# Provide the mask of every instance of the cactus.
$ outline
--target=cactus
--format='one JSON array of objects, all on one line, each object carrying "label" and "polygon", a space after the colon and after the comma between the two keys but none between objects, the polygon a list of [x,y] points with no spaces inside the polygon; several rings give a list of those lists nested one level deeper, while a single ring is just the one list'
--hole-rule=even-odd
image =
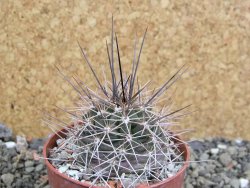
[{"label": "cactus", "polygon": [[[93,185],[110,187],[109,180],[115,181],[119,185],[123,187],[134,187],[140,183],[144,183],[148,184],[162,180],[172,176],[181,168],[183,161],[181,152],[179,151],[175,136],[169,129],[175,122],[175,120],[184,115],[182,112],[189,106],[173,111],[172,112],[169,103],[158,111],[157,104],[162,95],[177,81],[186,70],[185,66],[181,67],[178,71],[159,88],[155,90],[148,90],[149,82],[142,86],[136,81],[136,76],[142,50],[147,30],[145,31],[137,57],[137,38],[135,41],[134,56],[131,73],[128,77],[124,77],[120,57],[118,40],[114,32],[112,19],[112,24],[111,45],[106,44],[111,76],[111,81],[106,81],[102,84],[83,50],[79,44],[81,52],[96,80],[99,88],[98,92],[94,92],[89,88],[80,80],[76,78],[70,79],[62,73],[63,77],[75,90],[78,94],[80,99],[75,111],[64,110],[71,116],[74,123],[70,126],[58,119],[53,123],[49,120],[46,121],[51,128],[55,125],[65,128],[64,137],[57,141],[58,146],[51,150],[50,155],[51,163],[62,172],[80,181],[89,181]],[[115,55],[115,50],[117,53],[117,62]],[[115,65],[119,71],[115,71]]]}]

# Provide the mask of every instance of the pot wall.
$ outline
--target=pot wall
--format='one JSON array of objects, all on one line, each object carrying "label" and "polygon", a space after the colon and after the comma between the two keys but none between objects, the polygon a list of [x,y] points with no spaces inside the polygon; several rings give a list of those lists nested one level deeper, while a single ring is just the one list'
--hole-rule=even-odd
[{"label": "pot wall", "polygon": [[[56,169],[53,166],[46,158],[48,157],[49,150],[56,146],[56,140],[60,137],[56,134],[63,136],[62,132],[58,132],[58,133],[51,136],[45,144],[43,150],[43,155],[45,159],[45,163],[47,167],[49,182],[50,186],[53,188],[87,188],[91,186],[92,185],[90,185],[86,183],[77,181],[61,173]],[[190,152],[188,146],[185,144],[181,144],[179,148],[183,153],[185,161],[186,161],[182,168],[180,169],[176,175],[161,182],[151,185],[150,184],[150,188],[182,188],[186,169],[188,166],[190,158]],[[145,185],[140,185],[136,187],[139,188],[145,188],[149,186]],[[176,143],[180,142],[178,137],[176,137]],[[99,187],[93,186],[91,187],[94,188],[101,188]]]}]

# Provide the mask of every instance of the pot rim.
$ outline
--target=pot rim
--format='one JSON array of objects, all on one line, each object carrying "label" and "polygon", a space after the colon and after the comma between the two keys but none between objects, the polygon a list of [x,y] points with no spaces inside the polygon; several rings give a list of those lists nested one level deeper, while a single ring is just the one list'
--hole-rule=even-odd
[{"label": "pot rim", "polygon": [[[102,188],[98,186],[94,186],[88,183],[75,180],[75,179],[69,177],[63,173],[60,173],[49,161],[47,157],[48,151],[47,153],[48,146],[52,140],[52,138],[58,137],[58,133],[60,135],[64,134],[61,132],[65,131],[65,128],[64,128],[51,135],[48,139],[44,145],[43,150],[43,155],[45,162],[46,166],[54,173],[68,180],[69,181],[74,183],[78,185],[95,188]],[[190,151],[189,146],[185,143],[184,142],[178,146],[184,145],[182,146],[184,149],[184,153],[186,157],[185,161],[182,163],[184,163],[180,170],[173,176],[162,181],[152,184],[149,185],[150,188],[153,188],[166,183],[174,179],[178,176],[183,173],[185,173],[185,171],[189,165],[190,159]],[[182,140],[177,136],[174,137],[177,138],[180,140]],[[141,184],[138,185],[148,185],[147,184]],[[70,126],[72,126],[71,124]]]}]

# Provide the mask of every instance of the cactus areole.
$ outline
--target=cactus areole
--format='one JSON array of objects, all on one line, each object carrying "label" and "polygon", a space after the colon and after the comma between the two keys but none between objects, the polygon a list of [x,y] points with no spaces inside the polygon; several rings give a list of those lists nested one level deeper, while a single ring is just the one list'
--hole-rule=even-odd
[{"label": "cactus areole", "polygon": [[121,187],[125,188],[140,187],[168,187],[173,188],[182,186],[185,170],[188,164],[189,158],[189,151],[186,143],[176,136],[186,131],[180,131],[176,133],[171,132],[169,128],[175,124],[177,119],[187,114],[187,106],[177,110],[170,109],[169,98],[167,104],[162,109],[156,108],[160,100],[166,100],[163,95],[181,76],[186,70],[185,65],[180,69],[158,89],[148,90],[149,82],[141,86],[136,76],[140,60],[142,50],[147,30],[145,32],[139,49],[137,51],[137,38],[135,39],[134,48],[134,55],[130,74],[126,76],[122,69],[117,36],[114,33],[113,19],[110,45],[107,41],[106,46],[111,77],[109,82],[104,74],[104,81],[101,81],[80,45],[82,55],[93,74],[98,86],[98,91],[94,91],[87,87],[80,79],[75,77],[69,78],[60,72],[65,80],[72,86],[79,96],[79,100],[76,107],[72,110],[64,110],[71,118],[72,123],[70,125],[52,116],[48,116],[45,122],[53,131],[55,126],[62,127],[61,131],[54,131],[55,133],[48,141],[44,148],[44,157],[48,168],[49,180],[52,187],[57,188],[61,187],[65,188],[84,187]]}]

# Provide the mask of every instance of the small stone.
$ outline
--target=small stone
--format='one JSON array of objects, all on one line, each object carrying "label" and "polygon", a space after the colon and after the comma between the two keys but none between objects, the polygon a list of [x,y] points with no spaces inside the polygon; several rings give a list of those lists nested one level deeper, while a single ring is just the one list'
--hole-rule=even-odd
[{"label": "small stone", "polygon": [[43,164],[40,164],[36,166],[35,169],[36,172],[39,172],[43,170],[44,166]]},{"label": "small stone", "polygon": [[249,186],[249,180],[244,178],[240,178],[240,187],[243,188],[248,188]]},{"label": "small stone", "polygon": [[24,156],[25,156],[25,160],[32,160],[33,162],[34,158],[34,154],[33,156],[34,153],[31,151],[27,150],[27,151],[24,150],[22,151]]},{"label": "small stone", "polygon": [[238,156],[239,158],[243,158],[246,154],[246,148],[241,147],[240,149],[239,147]]},{"label": "small stone", "polygon": [[15,178],[20,178],[21,176],[21,174],[19,173],[15,173]]},{"label": "small stone", "polygon": [[73,179],[79,180],[79,171],[75,170],[67,170],[66,172],[69,176],[75,178]]},{"label": "small stone", "polygon": [[234,188],[239,188],[240,187],[240,183],[238,179],[233,179],[230,181],[230,185]]},{"label": "small stone", "polygon": [[15,148],[16,147],[16,143],[12,141],[7,141],[9,142],[5,142],[5,146],[8,148]]},{"label": "small stone", "polygon": [[33,167],[29,167],[25,168],[25,171],[28,173],[30,173],[34,171],[36,169]]},{"label": "small stone", "polygon": [[[9,156],[12,158],[16,156],[17,154],[16,148],[9,148],[8,151]],[[14,159],[13,158],[13,160],[14,160]]]},{"label": "small stone", "polygon": [[224,153],[220,155],[219,159],[221,163],[225,166],[227,166],[231,161],[232,163],[232,159],[231,156],[227,153]]},{"label": "small stone", "polygon": [[192,172],[191,176],[194,178],[198,177],[199,173],[198,174],[198,169],[196,169]]},{"label": "small stone", "polygon": [[38,150],[41,145],[42,147],[44,143],[44,139],[38,138],[40,139],[32,139],[30,143],[29,144],[30,149],[37,150]]},{"label": "small stone", "polygon": [[31,175],[27,174],[28,175],[23,175],[22,178],[25,179],[30,179],[31,177]]},{"label": "small stone", "polygon": [[56,140],[57,146],[59,146],[66,140],[62,138],[63,139],[58,139]]},{"label": "small stone", "polygon": [[209,172],[214,172],[214,169],[217,167],[213,164],[209,164],[206,166],[206,170]]},{"label": "small stone", "polygon": [[195,169],[197,166],[197,162],[191,162],[190,165],[191,168]]},{"label": "small stone", "polygon": [[22,187],[23,181],[20,177],[20,179],[18,178],[15,183],[16,185],[16,187]]},{"label": "small stone", "polygon": [[238,139],[235,139],[235,143],[239,146],[241,146],[243,142],[244,141],[240,138],[236,138]]},{"label": "small stone", "polygon": [[58,158],[63,159],[67,159],[73,156],[70,155],[70,154],[65,151],[63,151],[58,154]]},{"label": "small stone", "polygon": [[1,177],[1,178],[3,182],[6,186],[10,187],[12,183],[14,180],[14,175],[9,173],[5,174],[4,173]]},{"label": "small stone", "polygon": [[200,177],[201,176],[205,176],[206,175],[208,171],[203,169],[198,171],[200,172],[198,173]]},{"label": "small stone", "polygon": [[23,168],[24,166],[24,164],[22,163],[18,163],[17,165],[17,169]]},{"label": "small stone", "polygon": [[30,167],[34,166],[34,163],[36,162],[29,160],[27,161],[25,161],[25,167]]},{"label": "small stone", "polygon": [[69,167],[69,165],[63,165],[65,166],[60,166],[58,170],[60,173],[63,173],[67,171]]},{"label": "small stone", "polygon": [[169,178],[173,176],[174,176],[174,174],[169,172],[168,171],[167,176]]},{"label": "small stone", "polygon": [[190,147],[194,150],[200,151],[204,150],[204,143],[200,141],[193,141],[189,143]]},{"label": "small stone", "polygon": [[227,150],[227,145],[222,144],[218,144],[217,147],[217,148],[225,150],[226,148]]},{"label": "small stone", "polygon": [[237,149],[234,147],[231,146],[227,148],[229,149],[227,150],[230,154],[231,155],[235,155],[237,153]]},{"label": "small stone", "polygon": [[250,162],[246,163],[243,165],[243,167],[244,171],[248,171],[249,170],[250,172]]},{"label": "small stone", "polygon": [[215,184],[215,183],[207,179],[204,179],[204,187],[211,187],[217,184]]},{"label": "small stone", "polygon": [[246,178],[250,179],[250,170],[245,171],[244,173],[246,176]]},{"label": "small stone", "polygon": [[233,166],[237,166],[238,164],[239,163],[235,160],[232,160],[232,162]]},{"label": "small stone", "polygon": [[215,155],[219,153],[219,149],[217,148],[213,148],[209,151],[211,151],[211,153]]},{"label": "small stone", "polygon": [[40,153],[42,153],[43,149],[44,146],[42,145],[43,146],[39,146],[37,151]]},{"label": "small stone", "polygon": [[224,174],[221,174],[221,177],[226,184],[227,184],[232,180]]},{"label": "small stone", "polygon": [[16,136],[16,140],[17,144],[16,142],[16,148],[18,152],[21,152],[23,150],[27,150],[28,144],[25,137],[23,137],[18,135]]},{"label": "small stone", "polygon": [[186,183],[186,184],[185,188],[193,188],[193,185],[189,183]]},{"label": "small stone", "polygon": [[207,153],[203,153],[200,157],[201,162],[202,161],[205,161],[209,159],[209,155]]},{"label": "small stone", "polygon": [[79,172],[76,170],[68,170],[67,173],[69,176],[76,176]]},{"label": "small stone", "polygon": [[200,177],[200,175],[197,179],[197,183],[201,185],[202,185],[206,182],[205,181],[204,177]]},{"label": "small stone", "polygon": [[12,137],[12,130],[7,127],[4,125],[0,123],[0,140],[6,141],[10,141]]}]

